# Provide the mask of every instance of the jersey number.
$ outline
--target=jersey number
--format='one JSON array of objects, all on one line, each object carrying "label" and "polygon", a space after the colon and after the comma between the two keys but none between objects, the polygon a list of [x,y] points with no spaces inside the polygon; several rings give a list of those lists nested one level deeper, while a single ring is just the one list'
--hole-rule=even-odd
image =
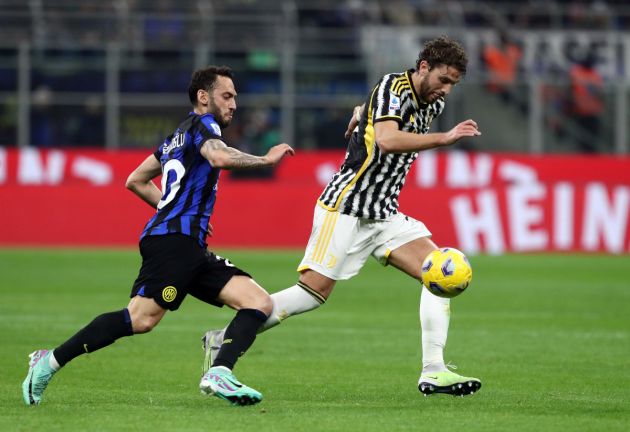
[{"label": "jersey number", "polygon": [[229,267],[236,267],[226,258],[224,258],[220,256],[215,254],[215,257],[219,260],[220,260],[224,261],[224,264]]},{"label": "jersey number", "polygon": [[162,178],[161,182],[163,195],[157,206],[158,210],[170,203],[174,198],[180,187],[180,182],[185,173],[185,168],[179,160],[175,159],[171,159],[164,165]]}]

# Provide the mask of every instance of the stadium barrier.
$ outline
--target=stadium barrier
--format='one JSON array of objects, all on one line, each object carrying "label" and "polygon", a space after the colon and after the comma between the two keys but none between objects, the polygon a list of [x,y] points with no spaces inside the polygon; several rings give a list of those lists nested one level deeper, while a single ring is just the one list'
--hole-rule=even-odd
[{"label": "stadium barrier", "polygon": [[[415,163],[400,197],[400,207],[403,212],[426,223],[438,244],[458,247],[469,253],[486,253],[554,251],[630,253],[630,157],[562,155],[486,154],[450,151],[446,152],[425,152]],[[154,211],[123,187],[127,176],[149,153],[145,151],[64,150],[12,149],[0,148],[0,246],[131,246],[136,244],[141,230]],[[225,172],[221,176],[213,219],[214,236],[208,240],[211,247],[304,247],[310,232],[313,208],[323,187],[343,160],[343,151],[301,152],[279,165],[272,179],[238,179]]]}]

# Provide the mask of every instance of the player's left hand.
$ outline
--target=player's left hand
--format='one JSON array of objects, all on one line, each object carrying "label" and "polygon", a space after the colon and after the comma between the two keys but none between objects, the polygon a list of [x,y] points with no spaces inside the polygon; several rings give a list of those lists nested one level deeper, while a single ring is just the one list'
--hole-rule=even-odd
[{"label": "player's left hand", "polygon": [[213,235],[213,227],[211,223],[209,221],[208,224],[208,237],[212,237]]},{"label": "player's left hand", "polygon": [[293,156],[295,153],[294,149],[286,143],[281,143],[269,149],[268,153],[264,156],[270,165],[274,166],[278,163],[287,155]]},{"label": "player's left hand", "polygon": [[467,137],[475,137],[481,135],[481,132],[479,131],[477,123],[473,119],[468,119],[458,124],[453,128],[449,131],[444,134],[444,139],[441,145],[449,145],[453,144],[462,138]]}]

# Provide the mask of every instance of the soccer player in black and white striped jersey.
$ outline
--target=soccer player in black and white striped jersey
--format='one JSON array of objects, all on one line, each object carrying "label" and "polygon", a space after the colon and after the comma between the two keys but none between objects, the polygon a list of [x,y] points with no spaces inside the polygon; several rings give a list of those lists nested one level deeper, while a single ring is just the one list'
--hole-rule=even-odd
[{"label": "soccer player in black and white striped jersey", "polygon": [[[467,119],[445,133],[428,133],[432,120],[443,111],[446,97],[466,72],[467,57],[462,47],[455,41],[442,37],[427,42],[420,54],[414,69],[383,76],[361,107],[357,107],[346,134],[349,139],[345,161],[324,190],[315,207],[313,228],[304,257],[298,268],[300,275],[298,284],[271,295],[274,304],[272,313],[259,331],[273,327],[288,317],[317,308],[328,298],[338,280],[349,279],[358,273],[370,255],[384,265],[391,265],[421,281],[421,265],[425,257],[438,246],[431,240],[431,234],[424,224],[398,211],[398,197],[411,165],[421,151],[451,145],[462,138],[480,136],[476,122]],[[426,289],[422,289],[420,308],[422,331],[423,365],[418,387],[425,395],[437,392],[459,395],[472,394],[481,387],[479,379],[461,376],[449,370],[444,363],[443,350],[446,342],[450,315],[450,300],[433,295]],[[207,360],[212,357],[222,341],[222,330],[211,330],[203,337]]]}]

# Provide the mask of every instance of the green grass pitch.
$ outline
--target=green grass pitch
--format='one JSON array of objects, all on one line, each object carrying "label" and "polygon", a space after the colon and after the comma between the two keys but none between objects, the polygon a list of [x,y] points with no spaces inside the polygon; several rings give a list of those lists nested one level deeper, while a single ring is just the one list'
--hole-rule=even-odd
[{"label": "green grass pitch", "polygon": [[[55,376],[40,407],[24,407],[21,398],[21,383],[27,370],[27,354],[37,348],[55,347],[100,313],[123,308],[139,265],[139,253],[131,250],[0,250],[0,406],[0,430],[7,431],[274,431],[630,431],[630,285],[628,256],[570,255],[471,256],[474,272],[473,283],[467,292],[452,301],[452,319],[445,358],[458,366],[460,373],[481,378],[483,385],[479,393],[463,398],[440,395],[425,398],[416,389],[420,360],[418,305],[419,285],[396,270],[370,262],[358,277],[338,284],[328,303],[315,312],[293,318],[259,337],[253,347],[240,361],[235,371],[240,380],[264,392],[264,402],[254,407],[232,407],[220,400],[201,395],[198,390],[202,357],[200,337],[205,329],[224,325],[234,314],[230,310],[213,308],[188,297],[179,311],[168,314],[152,333],[124,339],[99,352],[80,357]],[[300,252],[220,251],[272,292],[294,284]]]}]

